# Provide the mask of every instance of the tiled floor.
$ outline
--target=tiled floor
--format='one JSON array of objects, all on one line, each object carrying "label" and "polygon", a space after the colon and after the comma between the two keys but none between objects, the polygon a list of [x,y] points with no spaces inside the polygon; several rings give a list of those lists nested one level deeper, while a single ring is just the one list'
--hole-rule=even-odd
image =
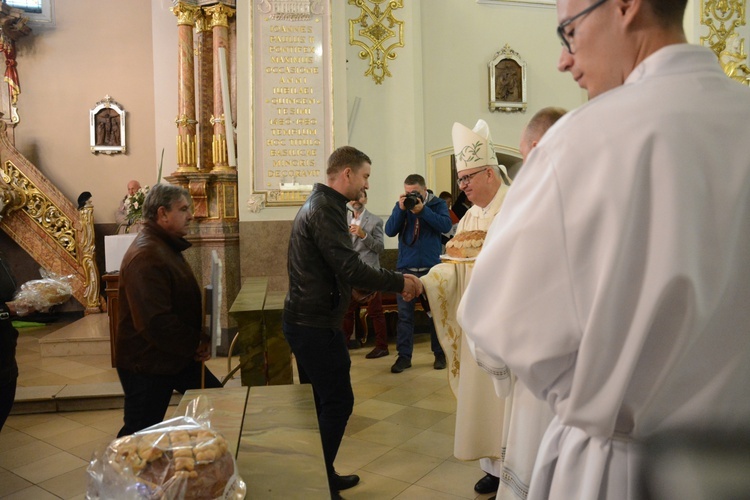
[{"label": "tiled floor", "polygon": [[[455,400],[448,386],[446,372],[433,370],[428,335],[416,335],[413,367],[398,375],[389,373],[394,356],[371,360],[364,357],[370,348],[352,350],[352,379],[355,395],[355,406],[336,462],[337,470],[343,474],[358,473],[362,479],[359,485],[342,493],[346,499],[429,499],[489,498],[473,492],[473,485],[483,474],[476,463],[461,462],[452,457],[455,416]],[[0,498],[16,499],[85,498],[87,476],[86,467],[94,450],[102,448],[112,440],[122,424],[122,410],[106,410],[10,416],[0,436]],[[52,325],[43,329],[23,330],[16,355],[20,366],[19,386],[74,384],[118,381],[116,371],[110,367],[109,355],[41,358],[37,340],[62,325]],[[226,357],[209,361],[212,371],[220,377],[227,373]]]}]

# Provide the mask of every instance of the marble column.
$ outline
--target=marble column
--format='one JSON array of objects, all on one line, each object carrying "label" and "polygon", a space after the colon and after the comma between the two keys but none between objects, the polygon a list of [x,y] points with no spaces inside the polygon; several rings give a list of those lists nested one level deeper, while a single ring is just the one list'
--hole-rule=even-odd
[{"label": "marble column", "polygon": [[[223,47],[229,57],[228,39],[229,17],[234,15],[235,9],[220,3],[204,9],[206,16],[210,18],[210,25],[212,29],[213,47],[213,84],[214,110],[211,122],[213,126],[213,139],[212,143],[213,159],[213,171],[231,171],[236,172],[236,167],[228,165],[228,157],[226,131],[226,117],[224,111],[224,98],[222,90],[222,85],[219,56],[219,49]],[[229,78],[228,71],[226,77]]]},{"label": "marble column", "polygon": [[193,29],[197,18],[201,13],[200,7],[191,6],[180,2],[170,9],[178,17],[178,115],[175,121],[178,129],[177,140],[177,161],[178,165],[176,173],[191,172],[197,172],[197,150],[195,88],[195,71],[193,37]]},{"label": "marble column", "polygon": [[214,63],[213,46],[213,36],[210,24],[210,16],[206,16],[203,10],[196,19],[195,29],[196,55],[196,72],[198,88],[196,93],[198,129],[198,169],[204,172],[211,172],[214,163],[212,152],[213,127],[211,121],[214,112],[213,67]]},{"label": "marble column", "polygon": [[[222,344],[217,353],[225,354],[237,329],[236,322],[226,314],[240,288],[239,241],[239,216],[236,169],[228,166],[225,146],[223,155],[217,155],[217,134],[224,138],[224,123],[215,121],[223,112],[217,56],[218,46],[228,47],[228,19],[235,10],[222,4],[203,8],[186,5],[187,1],[177,3],[171,10],[178,16],[179,52],[178,113],[178,169],[164,179],[188,190],[192,198],[194,219],[186,238],[194,245],[183,253],[201,286],[211,283],[212,255],[215,250],[222,263],[222,302],[220,311]],[[193,27],[196,31],[197,49],[193,50]],[[196,98],[198,102],[198,116],[201,122],[196,125]],[[196,79],[199,83],[196,96]],[[217,168],[217,161],[224,163]],[[200,159],[200,170],[196,159]]]}]

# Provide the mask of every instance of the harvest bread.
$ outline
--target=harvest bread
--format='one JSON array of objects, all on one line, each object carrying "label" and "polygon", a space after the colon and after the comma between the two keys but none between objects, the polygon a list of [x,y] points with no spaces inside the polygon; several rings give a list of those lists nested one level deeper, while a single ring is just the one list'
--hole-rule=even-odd
[{"label": "harvest bread", "polygon": [[470,231],[462,231],[452,238],[446,245],[446,253],[450,256],[456,258],[474,258],[479,254],[486,236],[486,231],[476,230]]},{"label": "harvest bread", "polygon": [[180,429],[132,435],[115,440],[110,445],[106,453],[112,466],[121,474],[131,474],[137,477],[140,482],[145,483],[159,499],[163,495],[167,498],[202,499],[223,498],[225,488],[234,475],[234,461],[228,450],[227,442],[222,436],[208,429],[193,428],[185,430]]}]

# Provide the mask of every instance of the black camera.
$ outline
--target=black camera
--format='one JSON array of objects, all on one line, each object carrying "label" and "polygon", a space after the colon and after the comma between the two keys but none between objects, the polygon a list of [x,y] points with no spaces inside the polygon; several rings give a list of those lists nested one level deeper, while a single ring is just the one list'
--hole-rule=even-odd
[{"label": "black camera", "polygon": [[403,201],[403,204],[406,210],[412,210],[419,202],[423,202],[423,198],[421,194],[417,191],[413,191],[406,194],[406,195]]}]

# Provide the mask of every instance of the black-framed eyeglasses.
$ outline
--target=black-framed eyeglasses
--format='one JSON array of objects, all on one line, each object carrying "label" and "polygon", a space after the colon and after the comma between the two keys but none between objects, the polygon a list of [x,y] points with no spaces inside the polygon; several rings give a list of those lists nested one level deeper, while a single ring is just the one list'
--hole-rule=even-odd
[{"label": "black-framed eyeglasses", "polygon": [[473,173],[465,175],[457,179],[457,183],[460,188],[462,186],[460,185],[465,185],[469,183],[472,179],[472,178],[478,174],[487,170],[487,167]]},{"label": "black-framed eyeglasses", "polygon": [[599,0],[582,11],[559,24],[557,28],[557,32],[562,44],[570,54],[574,53],[571,44],[575,29],[571,30],[569,33],[564,30],[574,21],[588,14],[606,2],[608,0]]}]

